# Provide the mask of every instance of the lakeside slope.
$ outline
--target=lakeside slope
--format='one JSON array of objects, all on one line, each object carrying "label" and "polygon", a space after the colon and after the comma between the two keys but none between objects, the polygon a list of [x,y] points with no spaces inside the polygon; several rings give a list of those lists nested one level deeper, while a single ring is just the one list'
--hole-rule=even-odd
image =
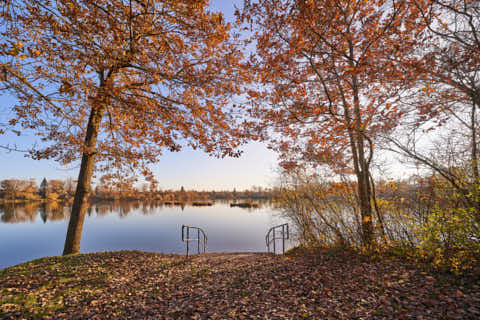
[{"label": "lakeside slope", "polygon": [[134,251],[125,251],[84,254],[65,257],[47,257],[0,271],[0,319],[27,319],[31,318],[60,319],[80,318],[89,319],[342,319],[480,319],[480,285],[478,276],[455,277],[451,275],[437,275],[423,270],[412,264],[393,259],[372,260],[350,252],[324,251],[314,254],[292,253],[284,257],[261,253],[211,253],[189,257]]}]

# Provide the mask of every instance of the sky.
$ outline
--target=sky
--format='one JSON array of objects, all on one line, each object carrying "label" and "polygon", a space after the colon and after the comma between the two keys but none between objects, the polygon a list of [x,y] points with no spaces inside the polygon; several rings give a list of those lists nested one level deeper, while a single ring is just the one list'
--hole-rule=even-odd
[{"label": "sky", "polygon": [[[275,180],[275,169],[277,165],[277,158],[275,153],[267,149],[265,144],[257,142],[246,144],[242,149],[244,154],[239,158],[228,158],[218,159],[211,157],[200,151],[195,151],[189,148],[184,148],[181,152],[171,153],[166,151],[160,162],[152,166],[155,175],[159,182],[159,187],[163,189],[179,189],[183,186],[186,190],[233,190],[231,189],[243,190],[254,186],[271,187]],[[44,177],[48,179],[64,179],[68,177],[77,178],[79,169],[78,165],[67,167],[50,160],[33,160],[26,157],[23,153],[0,151],[0,180],[12,178],[21,179],[35,178],[38,184]],[[212,10],[223,12],[226,21],[232,21],[236,7],[241,8],[244,0],[212,0],[210,4]],[[12,135],[0,135],[0,145],[17,145],[22,148],[31,145],[35,140],[35,136],[27,133],[19,137]],[[7,107],[15,103],[13,99],[7,96],[0,96],[0,104]],[[0,114],[3,119],[6,115]]]},{"label": "sky", "polygon": [[[195,151],[187,147],[178,152],[173,153],[166,151],[159,162],[151,167],[159,183],[159,188],[177,190],[183,187],[188,190],[244,190],[254,186],[271,187],[275,185],[278,160],[276,154],[267,148],[264,143],[252,142],[240,149],[244,151],[240,158],[227,158],[219,159],[211,157],[201,151]],[[24,156],[24,154],[15,152],[7,152],[0,148],[0,180],[12,178],[23,179],[33,178],[39,183],[43,178],[52,179],[64,179],[68,177],[77,178],[79,169],[79,165],[64,167],[55,161],[43,160],[33,160]],[[213,11],[222,12],[227,21],[233,21],[235,9],[243,7],[243,0],[210,0],[210,6]],[[12,135],[0,135],[0,145],[17,145],[25,148],[35,142],[35,138],[30,132],[19,137]],[[415,168],[406,168],[395,160],[396,156],[392,154],[387,154],[383,156],[390,163],[394,162],[398,163],[387,174],[391,176],[403,177],[407,171],[415,174]],[[9,119],[5,111],[16,102],[11,97],[3,95],[0,99],[0,119]]]}]

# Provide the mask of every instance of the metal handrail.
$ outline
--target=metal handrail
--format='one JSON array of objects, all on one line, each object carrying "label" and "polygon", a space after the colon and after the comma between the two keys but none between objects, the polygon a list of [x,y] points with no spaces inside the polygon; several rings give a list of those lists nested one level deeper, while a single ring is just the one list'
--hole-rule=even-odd
[{"label": "metal handrail", "polygon": [[[197,241],[197,253],[200,254],[200,241],[201,243],[200,232],[203,236],[203,251],[205,254],[207,247],[207,241],[208,241],[207,237],[205,233],[201,228],[192,226],[182,225],[182,242],[186,242],[186,255],[188,258],[189,252],[189,242],[192,241]],[[190,229],[196,229],[197,231],[197,238],[190,238]],[[185,228],[186,230],[186,238],[185,235]]]},{"label": "metal handrail", "polygon": [[[273,241],[273,252],[275,255],[276,251],[276,240],[281,239],[282,239],[282,245],[283,243],[282,250],[283,255],[285,252],[285,240],[290,238],[289,237],[289,229],[288,222],[284,224],[280,225],[270,228],[266,235],[265,239],[266,239],[267,252],[271,253],[270,252],[270,245]],[[281,233],[281,237],[276,237],[276,233],[275,230],[280,228],[282,229]],[[270,240],[270,233],[272,233],[273,231],[273,236]],[[286,230],[286,237],[285,234],[285,228]]]}]

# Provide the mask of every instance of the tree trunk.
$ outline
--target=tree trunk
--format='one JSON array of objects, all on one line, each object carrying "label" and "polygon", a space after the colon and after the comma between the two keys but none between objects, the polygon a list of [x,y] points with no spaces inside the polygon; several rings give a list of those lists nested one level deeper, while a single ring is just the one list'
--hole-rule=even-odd
[{"label": "tree trunk", "polygon": [[[360,205],[362,232],[362,241],[365,246],[372,246],[374,243],[374,232],[372,216],[372,207],[371,200],[372,198],[370,180],[370,170],[365,151],[365,139],[363,135],[365,131],[363,127],[367,124],[363,122],[360,107],[360,101],[358,87],[358,80],[356,76],[352,76],[352,81],[354,104],[353,103],[355,119],[355,133],[350,137],[354,139],[353,145],[356,145],[357,155],[352,159],[358,163],[354,166],[357,177],[358,185],[358,193]],[[351,55],[353,58],[353,48],[350,44]]]},{"label": "tree trunk", "polygon": [[89,193],[93,171],[96,145],[98,134],[98,129],[105,109],[103,106],[97,107],[93,106],[91,110],[86,132],[84,149],[83,151],[79,176],[75,194],[67,233],[64,248],[63,255],[74,254],[80,253],[80,245],[83,226],[86,211],[88,204]]},{"label": "tree trunk", "polygon": [[[368,179],[368,171],[361,171],[358,176],[358,188],[360,204],[361,215],[362,221],[362,235],[363,245],[370,246],[374,244],[374,234],[372,217],[371,194],[370,189],[370,185]],[[365,168],[363,170],[369,170],[364,166],[365,159],[361,159],[360,166]]]},{"label": "tree trunk", "polygon": [[475,207],[477,221],[480,222],[480,197],[478,189],[480,185],[480,175],[478,165],[479,165],[478,161],[477,138],[477,130],[476,123],[477,121],[476,116],[477,102],[472,98],[471,121],[471,136],[472,134],[471,141],[472,146],[471,149],[471,163],[473,174],[473,186],[472,190],[473,196],[473,200]]}]

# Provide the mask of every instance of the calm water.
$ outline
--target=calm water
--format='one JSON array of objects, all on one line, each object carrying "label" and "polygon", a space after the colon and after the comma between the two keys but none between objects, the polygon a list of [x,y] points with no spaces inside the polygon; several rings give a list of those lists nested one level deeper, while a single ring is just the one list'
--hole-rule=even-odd
[{"label": "calm water", "polygon": [[[92,252],[116,250],[138,250],[167,253],[185,253],[185,244],[181,240],[181,224],[201,227],[208,236],[208,252],[224,252],[266,251],[265,242],[265,235],[270,227],[285,222],[272,207],[267,204],[257,209],[231,208],[228,203],[218,203],[210,207],[194,207],[164,206],[158,203],[127,202],[119,204],[94,204],[88,211],[84,226],[81,247],[83,252]],[[54,203],[48,204],[33,204],[0,206],[0,269],[41,257],[61,255],[63,248],[69,215],[69,208]],[[287,242],[287,248],[292,245]]]}]

